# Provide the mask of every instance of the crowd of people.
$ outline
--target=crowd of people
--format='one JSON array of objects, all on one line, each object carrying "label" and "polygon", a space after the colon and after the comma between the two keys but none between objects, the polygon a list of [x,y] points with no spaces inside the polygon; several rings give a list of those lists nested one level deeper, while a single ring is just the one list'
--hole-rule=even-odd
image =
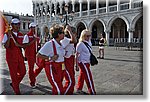
[{"label": "crowd of people", "polygon": [[[51,84],[52,88],[52,94],[55,95],[72,95],[74,92],[75,87],[78,93],[83,93],[82,89],[85,81],[87,85],[89,95],[95,95],[96,93],[93,80],[92,73],[90,69],[90,52],[89,50],[84,43],[86,43],[90,46],[92,45],[90,41],[91,37],[91,33],[88,29],[84,29],[81,33],[81,34],[78,42],[77,40],[77,36],[76,34],[77,32],[75,28],[70,26],[71,25],[65,25],[53,24],[50,28],[50,33],[49,33],[52,38],[50,39],[39,49],[38,46],[40,46],[40,38],[37,37],[35,32],[36,24],[32,22],[29,26],[30,30],[27,34],[22,34],[19,30],[20,26],[20,22],[19,19],[15,18],[11,20],[11,29],[7,31],[4,35],[3,41],[2,42],[4,46],[6,49],[6,59],[9,69],[11,80],[10,86],[13,88],[15,94],[19,95],[20,94],[21,94],[19,86],[21,81],[22,81],[26,73],[26,69],[24,61],[24,57],[27,59],[28,63],[28,71],[30,83],[31,88],[36,88],[36,77],[38,76],[42,69],[45,69],[45,73],[50,84]],[[78,81],[76,83],[75,76],[75,71],[79,71]],[[23,56],[22,52],[22,48],[24,50],[25,56]],[[101,57],[100,55],[99,57],[104,58],[104,51]],[[35,68],[35,63],[39,67]],[[64,79],[65,83],[63,84]],[[92,51],[91,47],[90,50]]]}]

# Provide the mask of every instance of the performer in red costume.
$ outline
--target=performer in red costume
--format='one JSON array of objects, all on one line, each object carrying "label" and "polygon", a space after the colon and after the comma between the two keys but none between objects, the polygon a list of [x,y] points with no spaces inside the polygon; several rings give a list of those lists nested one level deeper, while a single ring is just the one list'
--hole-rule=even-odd
[{"label": "performer in red costume", "polygon": [[38,42],[36,42],[38,39],[35,34],[35,30],[36,24],[32,22],[32,23],[29,24],[30,31],[29,29],[29,31],[24,37],[23,43],[26,44],[27,47],[25,49],[25,57],[27,58],[29,69],[28,67],[29,72],[28,70],[29,74],[30,84],[32,88],[35,88],[35,83],[36,81],[34,73],[34,66],[36,62],[36,43]]},{"label": "performer in red costume", "polygon": [[45,43],[43,47],[41,48],[37,54],[37,57],[39,57],[43,59],[50,60],[46,62],[45,70],[47,77],[49,81],[52,86],[52,94],[56,95],[57,93],[57,95],[64,94],[64,91],[62,81],[62,74],[65,66],[64,65],[64,59],[65,51],[62,46],[60,42],[60,39],[61,41],[64,37],[64,34],[63,27],[59,26],[60,25],[56,25],[51,28],[51,32],[53,39],[50,41]]},{"label": "performer in red costume", "polygon": [[22,44],[24,35],[20,32],[19,31],[20,26],[20,22],[17,18],[13,18],[15,19],[12,19],[11,23],[12,29],[5,33],[3,38],[2,43],[6,49],[6,60],[8,65],[11,78],[12,82],[12,83],[9,84],[12,86],[12,87],[16,95],[17,94],[21,94],[20,91],[19,85],[25,75],[26,71],[25,65],[24,63],[24,59],[21,49],[22,48],[25,46]]},{"label": "performer in red costume", "polygon": [[75,73],[74,69],[75,55],[75,50],[74,45],[77,41],[75,37],[76,29],[67,25],[65,29],[66,33],[66,38],[65,36],[63,40],[61,40],[61,43],[63,47],[65,50],[65,57],[64,55],[65,59],[65,69],[63,73],[63,77],[65,78],[65,82],[64,89],[65,90],[64,94],[67,94],[72,95],[74,91],[75,81]]}]

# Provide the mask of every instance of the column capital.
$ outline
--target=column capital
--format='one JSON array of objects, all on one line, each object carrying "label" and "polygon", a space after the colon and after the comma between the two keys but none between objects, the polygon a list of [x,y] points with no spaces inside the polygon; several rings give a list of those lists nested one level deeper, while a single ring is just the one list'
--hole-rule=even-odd
[{"label": "column capital", "polygon": [[109,29],[104,30],[105,33],[110,33],[112,31]]},{"label": "column capital", "polygon": [[130,28],[126,31],[130,32],[134,32],[136,30],[134,28]]},{"label": "column capital", "polygon": [[83,1],[84,0],[79,0],[79,3],[82,3]]}]

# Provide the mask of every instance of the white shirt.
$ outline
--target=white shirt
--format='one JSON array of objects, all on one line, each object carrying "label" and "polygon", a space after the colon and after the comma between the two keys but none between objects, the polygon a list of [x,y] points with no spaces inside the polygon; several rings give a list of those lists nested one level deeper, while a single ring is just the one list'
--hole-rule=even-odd
[{"label": "white shirt", "polygon": [[23,39],[23,44],[28,43],[29,43],[29,38],[33,38],[34,34],[33,36],[28,36],[28,34],[26,34]]},{"label": "white shirt", "polygon": [[63,40],[61,40],[61,43],[63,47],[65,50],[65,57],[68,58],[72,55],[74,55],[75,51],[74,44],[70,44],[71,39],[70,39],[66,37],[65,36]]},{"label": "white shirt", "polygon": [[27,34],[24,36],[23,43],[23,44],[28,43],[29,43],[29,36]]},{"label": "white shirt", "polygon": [[[80,42],[77,44],[76,51],[79,55],[78,56],[78,62],[80,63],[81,62],[86,63],[90,63],[90,53],[87,47],[83,42]],[[90,42],[85,41],[88,43]],[[91,50],[91,49],[89,46],[90,50]]]},{"label": "white shirt", "polygon": [[[7,42],[8,39],[7,34],[4,34],[4,36],[2,42],[3,44]],[[16,32],[13,32],[17,37],[18,33]]]},{"label": "white shirt", "polygon": [[[39,51],[40,54],[43,55],[50,57],[53,57],[54,55],[53,45],[51,41],[48,42],[47,41],[44,45]],[[57,53],[59,56],[57,60],[54,62],[64,62],[65,51],[61,45],[59,45],[55,39],[51,39],[54,41],[56,48]]]},{"label": "white shirt", "polygon": [[[7,42],[8,38],[7,34],[4,34],[4,36],[2,42],[3,44]],[[18,34],[17,32],[13,32],[13,33],[16,37]],[[23,40],[23,43],[28,41],[25,40],[27,39]],[[23,36],[17,36],[21,38]]]}]

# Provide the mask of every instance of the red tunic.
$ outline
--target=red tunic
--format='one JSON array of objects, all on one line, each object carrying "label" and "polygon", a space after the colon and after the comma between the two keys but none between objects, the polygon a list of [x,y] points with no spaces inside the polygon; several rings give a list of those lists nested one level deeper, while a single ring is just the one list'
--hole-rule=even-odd
[{"label": "red tunic", "polygon": [[[8,61],[15,62],[19,62],[19,60],[25,60],[23,59],[23,55],[21,49],[21,48],[16,46],[12,38],[10,38],[10,44],[9,48],[6,49],[6,60]],[[18,31],[18,35],[16,37],[13,33],[12,35],[17,42],[22,45],[23,38],[23,34],[19,32]]]},{"label": "red tunic", "polygon": [[[36,60],[36,42],[32,43],[29,47],[28,45],[25,50],[25,56],[28,58],[26,59],[30,58],[34,59],[34,63]],[[27,35],[29,36],[29,43],[33,41],[34,39],[34,37],[33,32],[30,31],[30,33],[29,31]]]}]

